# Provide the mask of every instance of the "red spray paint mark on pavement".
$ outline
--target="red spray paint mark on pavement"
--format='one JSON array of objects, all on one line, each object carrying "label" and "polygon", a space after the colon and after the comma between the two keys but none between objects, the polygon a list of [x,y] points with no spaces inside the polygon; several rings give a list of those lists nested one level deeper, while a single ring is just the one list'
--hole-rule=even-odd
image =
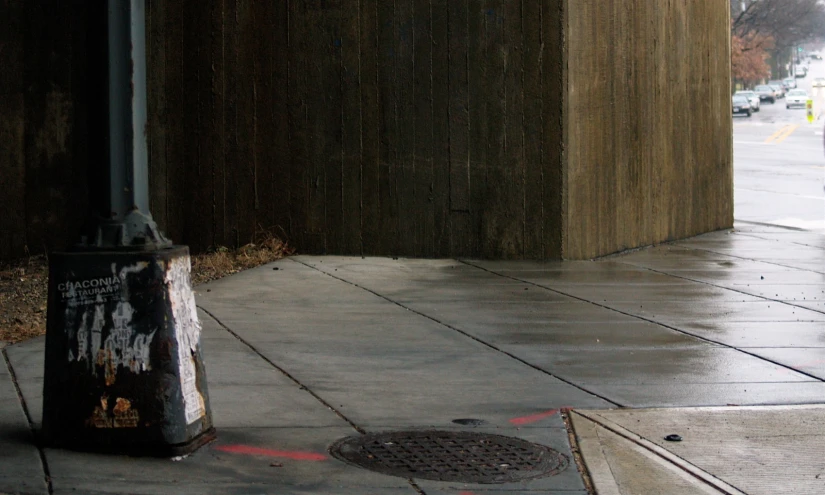
[{"label": "red spray paint mark on pavement", "polygon": [[458,494],[460,495],[475,495],[475,493],[468,491],[463,491]]},{"label": "red spray paint mark on pavement", "polygon": [[285,458],[303,461],[320,461],[327,460],[327,456],[321,454],[309,452],[289,451],[281,451],[242,445],[222,445],[214,447],[214,449],[224,452],[239,454],[263,456]]},{"label": "red spray paint mark on pavement", "polygon": [[548,411],[532,415],[514,418],[509,420],[510,423],[516,425],[522,425],[531,424],[542,420],[552,416],[558,413],[561,409],[553,409]]}]

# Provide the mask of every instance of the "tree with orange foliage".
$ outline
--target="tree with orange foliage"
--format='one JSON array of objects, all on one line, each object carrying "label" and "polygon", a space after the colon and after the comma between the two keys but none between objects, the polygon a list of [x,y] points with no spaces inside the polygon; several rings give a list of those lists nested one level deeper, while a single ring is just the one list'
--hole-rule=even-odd
[{"label": "tree with orange foliage", "polygon": [[733,78],[747,84],[753,84],[771,76],[771,69],[767,62],[769,56],[768,50],[773,47],[773,41],[764,36],[747,35],[743,37],[731,35],[731,69]]}]

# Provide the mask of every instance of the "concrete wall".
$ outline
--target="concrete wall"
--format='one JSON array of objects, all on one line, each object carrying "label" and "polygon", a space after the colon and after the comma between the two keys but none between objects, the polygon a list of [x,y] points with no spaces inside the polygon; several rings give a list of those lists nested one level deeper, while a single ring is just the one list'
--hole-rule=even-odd
[{"label": "concrete wall", "polygon": [[172,237],[197,247],[246,243],[258,227],[285,233],[292,244],[305,253],[375,254],[431,257],[558,258],[561,250],[561,0],[512,1],[350,0],[176,2],[152,1],[150,15],[152,168],[154,216]]},{"label": "concrete wall", "polygon": [[[261,229],[282,235],[302,252],[415,256],[554,259],[590,257],[728,226],[733,222],[728,62],[728,11],[719,0],[394,0],[307,0],[296,2],[253,0],[147,0],[148,20],[151,209],[168,236],[197,250],[245,244]],[[97,120],[90,117],[86,29],[91,1],[44,0],[35,2],[0,1],[0,64],[0,259],[65,246],[75,240],[89,203],[86,162],[99,158],[89,151],[88,130]]]},{"label": "concrete wall", "polygon": [[87,198],[86,169],[88,158],[85,128],[87,107],[85,71],[85,20],[86,1],[9,1],[0,1],[0,259],[19,257],[30,253],[42,253],[45,249],[58,245],[63,246],[76,239],[76,234],[85,218]]},{"label": "concrete wall", "polygon": [[570,259],[587,258],[733,226],[733,185],[729,63],[729,4],[716,0],[567,0],[566,36],[567,88],[565,107],[565,193],[563,257]]}]

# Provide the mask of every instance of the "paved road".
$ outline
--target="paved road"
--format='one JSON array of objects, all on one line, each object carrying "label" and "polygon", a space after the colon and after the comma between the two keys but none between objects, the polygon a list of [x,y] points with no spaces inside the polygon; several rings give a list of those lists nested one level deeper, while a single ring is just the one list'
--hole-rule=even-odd
[{"label": "paved road", "polygon": [[734,116],[735,217],[739,221],[758,222],[812,230],[825,234],[825,151],[823,147],[823,128],[825,121],[825,88],[811,88],[814,77],[825,77],[825,61],[812,61],[808,77],[799,81],[799,87],[813,95],[817,122],[808,124],[805,109],[786,109],[783,99],[773,105],[765,103],[760,111],[750,118]]}]

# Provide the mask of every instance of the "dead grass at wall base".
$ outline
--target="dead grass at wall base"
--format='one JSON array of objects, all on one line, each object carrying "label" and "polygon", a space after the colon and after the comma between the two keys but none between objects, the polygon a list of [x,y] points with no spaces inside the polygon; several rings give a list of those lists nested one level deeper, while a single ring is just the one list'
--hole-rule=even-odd
[{"label": "dead grass at wall base", "polygon": [[[48,282],[48,265],[46,256],[33,256],[10,262],[0,262],[0,342],[15,343],[46,334],[46,313]],[[293,253],[292,249],[279,239],[273,236],[265,236],[256,242],[248,244],[238,249],[231,249],[220,247],[209,252],[192,256],[192,282],[194,286],[281,259]]]}]

